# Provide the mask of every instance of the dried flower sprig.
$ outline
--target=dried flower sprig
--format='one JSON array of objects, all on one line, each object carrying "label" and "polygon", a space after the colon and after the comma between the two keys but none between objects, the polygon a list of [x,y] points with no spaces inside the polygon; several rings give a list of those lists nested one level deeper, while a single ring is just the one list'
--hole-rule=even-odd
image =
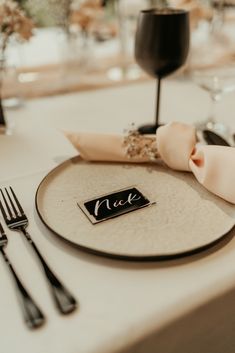
[{"label": "dried flower sprig", "polygon": [[6,126],[6,122],[4,116],[1,100],[3,79],[3,75],[5,68],[5,59],[4,57],[6,48],[11,37],[15,37],[17,41],[18,40],[28,40],[32,35],[32,30],[34,26],[32,20],[25,15],[24,11],[20,8],[19,4],[12,0],[0,0],[0,127],[5,131]]},{"label": "dried flower sprig", "polygon": [[126,133],[126,136],[124,136],[123,147],[126,148],[126,155],[130,158],[145,158],[151,161],[155,161],[160,158],[160,156],[157,149],[156,140],[156,136],[143,135],[139,133],[137,129],[135,127],[133,123],[132,126]]},{"label": "dried flower sprig", "polygon": [[78,7],[74,1],[71,7],[70,23],[76,25],[77,25],[85,32],[89,32],[97,21],[101,18],[102,18],[104,11],[101,0],[84,0],[86,1],[82,2]]},{"label": "dried flower sprig", "polygon": [[15,36],[17,40],[28,40],[32,35],[32,31],[34,26],[32,20],[26,16],[24,12],[15,1],[11,0],[0,0],[0,46],[1,54],[3,54],[7,46],[9,39],[13,36]]}]

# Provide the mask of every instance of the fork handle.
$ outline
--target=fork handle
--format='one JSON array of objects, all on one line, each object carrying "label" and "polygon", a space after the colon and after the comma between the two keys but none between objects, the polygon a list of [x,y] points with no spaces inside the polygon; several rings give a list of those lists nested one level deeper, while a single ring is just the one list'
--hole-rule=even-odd
[{"label": "fork handle", "polygon": [[40,309],[32,298],[27,291],[20,280],[11,264],[9,259],[6,254],[2,247],[1,252],[7,265],[11,272],[16,284],[21,302],[21,307],[26,325],[31,329],[35,329],[43,325],[45,321],[45,318],[43,314]]},{"label": "fork handle", "polygon": [[33,248],[38,257],[40,261],[48,281],[50,285],[52,296],[56,305],[56,306],[61,313],[65,315],[70,313],[74,311],[75,310],[77,306],[77,302],[75,298],[73,296],[68,290],[59,280],[49,267],[45,260],[38,249],[36,245],[33,241],[29,233],[24,229],[22,229],[22,231],[26,238]]}]

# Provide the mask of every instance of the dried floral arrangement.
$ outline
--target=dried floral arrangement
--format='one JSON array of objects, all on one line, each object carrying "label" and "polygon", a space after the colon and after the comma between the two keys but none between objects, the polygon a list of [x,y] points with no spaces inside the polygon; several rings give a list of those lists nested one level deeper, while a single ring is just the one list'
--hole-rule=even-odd
[{"label": "dried floral arrangement", "polygon": [[111,12],[113,12],[111,4],[111,0],[107,1],[103,0],[87,0],[79,1],[73,0],[71,4],[70,18],[69,20],[70,24],[76,26],[85,34],[92,34],[96,39],[100,40],[104,40],[117,35],[117,26],[116,22],[112,17]]},{"label": "dried floral arrangement", "polygon": [[[73,34],[78,30],[84,34],[93,33],[101,29],[102,31],[107,24],[106,17],[108,8],[110,10],[112,2],[117,0],[17,0],[20,1],[24,1],[24,6],[34,19],[39,27],[56,26],[61,28],[69,34],[72,29]],[[113,29],[108,28],[108,32],[113,32]]]},{"label": "dried floral arrangement", "polygon": [[91,27],[94,23],[96,21],[101,17],[102,17],[103,13],[102,1],[100,0],[87,0],[82,3],[78,4],[74,1],[71,7],[71,12],[70,21],[72,24],[76,24],[80,26],[84,31],[89,31]]},{"label": "dried floral arrangement", "polygon": [[139,133],[134,124],[131,125],[130,129],[124,131],[125,135],[124,134],[123,147],[125,148],[127,157],[131,159],[134,158],[141,158],[146,159],[150,161],[155,161],[160,158],[157,147],[156,142],[156,136],[154,135],[143,135]]},{"label": "dried floral arrangement", "polygon": [[33,22],[24,12],[20,7],[18,3],[12,0],[0,0],[0,54],[3,54],[11,37],[15,37],[18,40],[28,40],[32,35],[33,26]]},{"label": "dried floral arrangement", "polygon": [[26,16],[25,12],[23,11],[18,3],[12,0],[0,0],[0,126],[5,124],[1,102],[2,84],[3,74],[5,67],[5,52],[10,39],[13,37],[19,41],[29,40],[32,35],[33,26],[33,22],[30,18]]}]

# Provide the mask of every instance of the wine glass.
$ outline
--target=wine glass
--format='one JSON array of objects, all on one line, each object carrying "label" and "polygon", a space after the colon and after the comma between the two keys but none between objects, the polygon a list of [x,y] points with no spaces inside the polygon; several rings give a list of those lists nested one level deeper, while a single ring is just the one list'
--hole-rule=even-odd
[{"label": "wine glass", "polygon": [[194,82],[198,84],[201,88],[209,92],[211,99],[211,111],[206,121],[201,122],[197,125],[200,130],[204,130],[208,129],[220,134],[224,137],[228,137],[229,132],[229,128],[222,122],[217,118],[217,105],[221,100],[223,95],[227,93],[231,92],[235,90],[235,64],[227,65],[219,67],[210,68],[202,70],[196,70],[193,74],[193,78]]},{"label": "wine glass", "polygon": [[224,32],[224,23],[219,27],[213,27],[209,26],[203,30],[205,31],[202,42],[198,43],[198,44],[191,53],[190,68],[192,80],[200,87],[208,92],[209,92],[211,100],[211,111],[207,119],[196,124],[199,131],[210,130],[220,135],[226,139],[229,138],[229,127],[217,118],[217,105],[221,100],[224,94],[226,94],[235,90],[235,78],[234,47],[234,41],[228,32]]},{"label": "wine glass", "polygon": [[139,133],[155,133],[160,124],[159,123],[160,92],[161,86],[161,79],[177,70],[179,68],[185,63],[189,49],[189,39],[190,35],[189,30],[189,15],[188,11],[174,8],[169,8],[155,8],[141,11],[138,18],[135,42],[135,58],[140,67],[150,75],[157,78],[157,93],[156,116],[155,124],[144,125],[139,128]]}]

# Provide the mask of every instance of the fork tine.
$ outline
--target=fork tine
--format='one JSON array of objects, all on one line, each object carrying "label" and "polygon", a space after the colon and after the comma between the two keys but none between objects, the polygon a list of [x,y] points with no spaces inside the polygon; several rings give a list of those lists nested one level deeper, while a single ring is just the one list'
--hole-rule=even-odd
[{"label": "fork tine", "polygon": [[13,216],[14,218],[14,216],[11,209],[10,208],[6,198],[2,190],[2,188],[0,191],[1,193],[6,207],[9,215],[11,219]]},{"label": "fork tine", "polygon": [[19,201],[16,196],[16,195],[13,190],[11,186],[9,187],[11,191],[15,201],[22,216],[23,214],[24,216],[24,211]]},{"label": "fork tine", "polygon": [[18,211],[15,206],[15,205],[12,200],[12,198],[11,198],[9,193],[6,187],[5,190],[5,191],[7,195],[13,210],[15,214],[16,217],[18,215]]},{"label": "fork tine", "polygon": [[0,223],[0,232],[1,234],[4,233],[4,232],[1,222]]},{"label": "fork tine", "polygon": [[5,232],[1,223],[0,221],[0,244],[1,248],[6,245],[7,245],[8,240]]},{"label": "fork tine", "polygon": [[0,202],[0,207],[3,217],[5,221],[5,223],[8,219],[7,215],[1,201]]}]

